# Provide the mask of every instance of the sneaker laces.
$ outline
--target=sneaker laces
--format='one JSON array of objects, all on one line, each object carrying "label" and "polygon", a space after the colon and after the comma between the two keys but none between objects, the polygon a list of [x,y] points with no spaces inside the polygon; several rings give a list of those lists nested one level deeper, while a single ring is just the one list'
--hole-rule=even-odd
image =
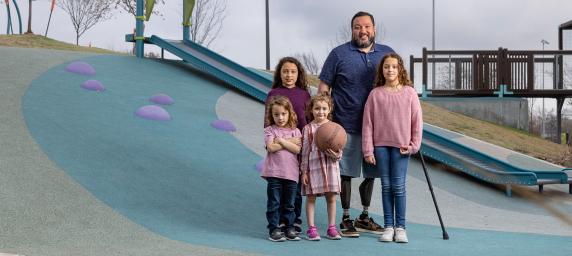
[{"label": "sneaker laces", "polygon": [[373,218],[369,217],[369,222],[374,229],[378,229],[382,227],[374,221]]},{"label": "sneaker laces", "polygon": [[307,235],[309,235],[311,237],[315,237],[319,236],[319,235],[316,228],[314,227],[313,227],[307,231]]},{"label": "sneaker laces", "polygon": [[335,226],[331,226],[327,231],[328,235],[331,237],[335,237],[339,236],[339,234]]},{"label": "sneaker laces", "polygon": [[349,229],[353,229],[354,228],[353,224],[353,220],[352,220],[348,218],[344,220],[344,222],[347,226],[348,231]]},{"label": "sneaker laces", "polygon": [[294,230],[293,230],[286,232],[286,236],[290,237],[294,237],[297,236],[297,235]]},{"label": "sneaker laces", "polygon": [[384,230],[383,236],[392,236],[394,233],[394,231],[393,227],[386,227]]},{"label": "sneaker laces", "polygon": [[398,236],[402,236],[406,235],[406,230],[403,228],[399,227],[395,229],[395,234],[396,238]]}]

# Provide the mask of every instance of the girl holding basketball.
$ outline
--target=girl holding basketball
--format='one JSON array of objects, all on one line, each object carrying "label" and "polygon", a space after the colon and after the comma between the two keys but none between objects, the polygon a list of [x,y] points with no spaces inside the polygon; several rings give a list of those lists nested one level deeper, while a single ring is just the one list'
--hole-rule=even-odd
[{"label": "girl holding basketball", "polygon": [[367,100],[364,111],[362,134],[362,148],[366,162],[376,165],[381,178],[385,231],[379,241],[388,242],[394,241],[408,243],[405,227],[406,199],[405,182],[410,155],[418,151],[421,143],[423,124],[420,102],[406,71],[401,57],[395,53],[389,53],[383,57],[377,69],[374,87]]},{"label": "girl holding basketball", "polygon": [[[275,69],[274,78],[272,84],[272,89],[268,94],[265,105],[267,110],[270,99],[278,95],[285,96],[291,102],[293,109],[297,116],[297,128],[301,131],[307,123],[304,111],[305,111],[306,105],[311,96],[310,95],[308,86],[306,73],[301,63],[296,58],[290,57],[281,58]],[[300,218],[302,205],[301,186],[299,182],[294,206],[295,208],[295,215],[294,226],[296,233],[301,234],[302,230],[300,226],[302,222]],[[301,145],[301,140],[298,138],[295,142],[299,145]],[[285,222],[281,215],[280,226]]]},{"label": "girl holding basketball", "polygon": [[[266,127],[264,131],[264,136],[267,152],[267,154],[261,176],[267,180],[267,209],[266,216],[268,221],[269,239],[277,242],[286,240],[297,241],[301,239],[296,235],[293,225],[295,217],[294,208],[294,204],[299,177],[298,156],[301,150],[300,146],[293,142],[293,138],[301,138],[300,130],[296,128],[297,122],[297,117],[289,100],[283,96],[276,96],[269,100],[268,108],[266,114]],[[279,227],[279,226],[281,216],[283,216],[285,235]],[[283,211],[280,213],[279,208]]]},{"label": "girl holding basketball", "polygon": [[336,152],[329,149],[325,152],[321,152],[316,145],[314,136],[316,131],[320,126],[332,120],[333,100],[329,95],[315,95],[309,101],[306,107],[306,116],[311,122],[303,128],[302,141],[302,150],[300,166],[301,177],[303,186],[301,194],[306,196],[306,212],[308,225],[308,229],[306,239],[312,241],[319,241],[320,237],[314,225],[314,213],[316,198],[323,196],[326,198],[329,227],[327,231],[327,238],[337,240],[342,239],[335,226],[335,218],[336,208],[335,195],[339,194],[340,190],[340,175],[339,162],[342,153],[340,149]]}]

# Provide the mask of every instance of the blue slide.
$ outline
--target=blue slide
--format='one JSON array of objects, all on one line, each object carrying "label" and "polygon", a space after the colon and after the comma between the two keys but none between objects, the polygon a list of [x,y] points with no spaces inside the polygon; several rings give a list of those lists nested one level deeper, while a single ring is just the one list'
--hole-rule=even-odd
[{"label": "blue slide", "polygon": [[[268,93],[271,88],[272,80],[266,77],[240,65],[201,45],[189,40],[173,40],[163,39],[154,35],[149,38],[145,38],[145,42],[154,44],[182,59],[187,62],[216,77],[260,100],[264,102]],[[133,42],[133,34],[126,34],[126,41]]]},{"label": "blue slide", "polygon": [[421,150],[422,154],[466,173],[487,182],[506,185],[507,191],[507,197],[511,196],[510,185],[539,185],[539,190],[542,191],[543,184],[569,184],[569,192],[572,193],[572,178],[569,178],[566,172],[562,171],[553,171],[531,170],[520,168],[468,147],[430,131],[424,129]]},{"label": "blue slide", "polygon": [[[432,132],[424,129],[422,145],[420,150],[422,154],[466,173],[487,182],[507,185],[507,196],[511,196],[510,185],[538,185],[541,192],[544,184],[571,184],[568,191],[572,194],[572,179],[563,171],[546,171],[528,170],[520,168],[463,145]],[[166,40],[154,35],[144,41],[154,44],[201,69],[264,102],[271,86],[272,80],[238,64],[190,40]],[[126,41],[133,42],[133,35],[127,34]]]}]

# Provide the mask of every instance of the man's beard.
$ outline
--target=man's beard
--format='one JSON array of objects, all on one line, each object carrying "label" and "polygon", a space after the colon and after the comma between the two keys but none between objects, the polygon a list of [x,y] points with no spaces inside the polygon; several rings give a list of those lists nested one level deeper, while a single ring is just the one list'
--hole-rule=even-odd
[{"label": "man's beard", "polygon": [[374,43],[375,39],[375,32],[373,35],[369,35],[369,40],[365,41],[366,42],[361,42],[358,38],[365,33],[360,33],[358,36],[358,37],[354,37],[352,33],[352,40],[355,45],[359,48],[366,48],[370,46]]}]

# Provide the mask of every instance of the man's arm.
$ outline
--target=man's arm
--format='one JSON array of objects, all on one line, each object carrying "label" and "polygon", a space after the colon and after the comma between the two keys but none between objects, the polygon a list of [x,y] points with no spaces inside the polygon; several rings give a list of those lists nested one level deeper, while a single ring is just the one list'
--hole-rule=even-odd
[{"label": "man's arm", "polygon": [[330,93],[330,91],[331,85],[321,80],[320,81],[318,87],[318,94],[324,94],[324,92],[326,92]]}]

